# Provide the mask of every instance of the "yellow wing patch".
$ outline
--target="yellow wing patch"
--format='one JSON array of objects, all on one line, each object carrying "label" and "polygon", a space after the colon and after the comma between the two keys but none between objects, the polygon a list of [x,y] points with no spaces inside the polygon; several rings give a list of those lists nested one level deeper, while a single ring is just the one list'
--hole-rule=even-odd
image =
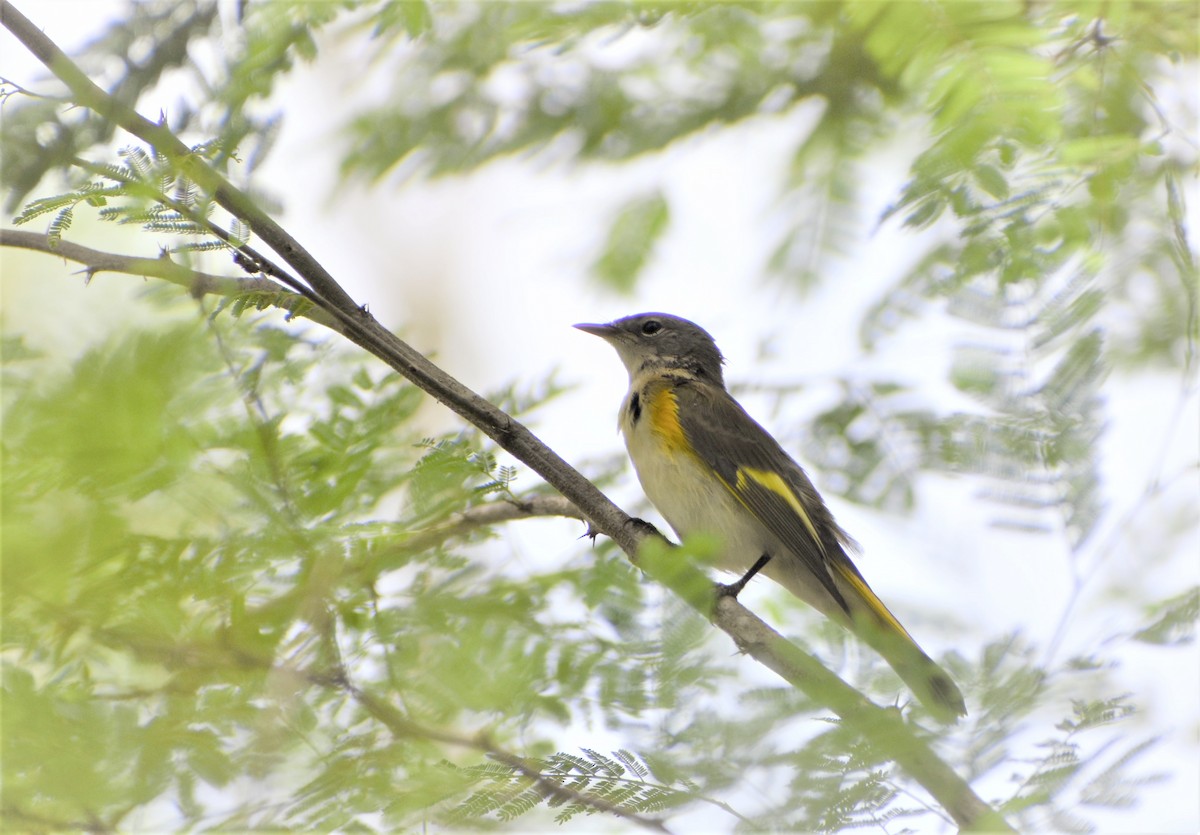
[{"label": "yellow wing patch", "polygon": [[824,546],[809,515],[795,494],[779,474],[769,471],[747,467],[738,467],[736,488],[743,491],[751,479],[760,486],[783,499],[801,520],[820,551],[824,554]]}]

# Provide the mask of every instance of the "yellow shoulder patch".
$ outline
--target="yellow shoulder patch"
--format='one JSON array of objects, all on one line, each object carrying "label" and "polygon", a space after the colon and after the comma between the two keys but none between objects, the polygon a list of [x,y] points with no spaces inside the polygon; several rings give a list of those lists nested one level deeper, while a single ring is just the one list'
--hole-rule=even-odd
[{"label": "yellow shoulder patch", "polygon": [[738,467],[736,489],[743,491],[750,480],[783,499],[801,520],[820,551],[824,554],[824,546],[808,513],[793,491],[778,473],[749,467]]},{"label": "yellow shoulder patch", "polygon": [[667,449],[673,451],[690,452],[691,448],[684,434],[679,418],[679,406],[677,398],[669,385],[661,384],[646,385],[642,392],[642,407],[648,417],[651,430]]}]

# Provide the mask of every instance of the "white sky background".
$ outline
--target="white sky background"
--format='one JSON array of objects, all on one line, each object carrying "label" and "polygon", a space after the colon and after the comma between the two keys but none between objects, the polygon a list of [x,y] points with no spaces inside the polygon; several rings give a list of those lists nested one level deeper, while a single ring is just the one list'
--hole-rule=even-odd
[{"label": "white sky background", "polygon": [[[961,322],[902,329],[874,355],[863,356],[857,340],[857,319],[924,247],[894,222],[871,234],[875,219],[904,180],[910,148],[898,148],[869,171],[875,189],[864,212],[863,237],[807,298],[761,278],[773,236],[786,216],[776,197],[795,143],[814,114],[809,107],[697,137],[627,165],[573,167],[544,158],[499,161],[469,178],[334,188],[343,145],[336,133],[351,105],[379,94],[353,54],[340,67],[330,44],[315,67],[301,67],[278,92],[286,117],[283,133],[258,182],[284,200],[283,223],[361,303],[471,387],[485,393],[515,380],[534,385],[552,369],[577,388],[534,416],[533,430],[568,460],[577,464],[621,451],[615,414],[628,381],[613,350],[569,326],[655,309],[694,319],[715,335],[726,356],[731,384],[804,379],[810,385],[775,416],[764,398],[742,399],[804,464],[803,422],[833,401],[835,375],[893,376],[920,387],[940,411],[960,406],[945,379],[953,348],[968,334]],[[923,475],[913,516],[887,516],[828,496],[837,517],[864,546],[858,566],[933,656],[951,648],[921,626],[922,611],[950,615],[962,628],[940,632],[961,654],[974,658],[983,643],[1013,629],[1043,652],[1054,636],[1072,587],[1068,549],[1060,537],[1023,535],[995,529],[996,506],[977,500],[977,482]],[[1107,514],[1095,540],[1107,541],[1155,475],[1168,479],[1189,464],[1194,469],[1136,515],[1134,529],[1154,530],[1181,516],[1194,521],[1200,489],[1197,396],[1180,403],[1177,371],[1128,379],[1114,374],[1104,385],[1109,421],[1102,443]],[[1113,677],[1134,692],[1146,713],[1126,728],[1130,740],[1160,733],[1165,739],[1133,772],[1165,771],[1175,779],[1140,790],[1138,807],[1125,812],[1081,809],[1102,830],[1181,832],[1200,830],[1200,652],[1131,644]],[[110,328],[138,282],[125,276],[101,276],[85,291],[73,268],[48,258],[3,252],[4,327],[27,332],[34,345],[66,339],[69,356]],[[1100,574],[1123,576],[1148,599],[1158,599],[1200,582],[1200,544],[1194,524],[1181,557],[1148,569],[1133,547],[1112,549],[1097,566],[1079,566],[1087,581],[1056,658],[1105,649],[1097,640],[1141,624],[1113,622],[1111,602],[1087,592],[1107,586]],[[632,299],[616,296],[586,278],[616,208],[631,197],[659,186],[671,204],[671,224]],[[496,558],[529,568],[591,558],[577,523],[547,521],[509,525]],[[17,5],[70,54],[124,8],[122,3],[24,0]],[[37,90],[38,65],[6,32],[0,32],[0,74]],[[112,229],[79,221],[68,237],[99,248],[119,249]],[[1060,736],[1050,725],[1070,709],[1064,704],[1025,740],[1033,758],[1037,741]],[[635,513],[642,496],[631,474],[611,497]],[[1011,794],[1007,770],[980,789],[985,799]],[[742,599],[751,607],[777,594],[769,584],[755,584]],[[1197,195],[1194,180],[1188,194],[1194,236]],[[20,281],[25,265],[37,265],[37,281]],[[531,486],[537,477],[524,468],[516,487]],[[604,740],[577,738],[568,743],[604,748]],[[151,117],[172,100],[140,105]],[[146,247],[146,236],[132,236],[127,247]],[[692,832],[715,823],[698,817]]]}]

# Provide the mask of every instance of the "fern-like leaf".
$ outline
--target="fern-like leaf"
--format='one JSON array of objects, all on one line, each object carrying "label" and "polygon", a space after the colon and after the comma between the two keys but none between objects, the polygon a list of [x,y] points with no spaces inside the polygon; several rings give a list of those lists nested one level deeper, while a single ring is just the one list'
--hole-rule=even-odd
[{"label": "fern-like leaf", "polygon": [[63,233],[70,228],[73,220],[74,204],[63,207],[59,211],[49,225],[47,235],[52,247],[57,245],[61,240]]}]

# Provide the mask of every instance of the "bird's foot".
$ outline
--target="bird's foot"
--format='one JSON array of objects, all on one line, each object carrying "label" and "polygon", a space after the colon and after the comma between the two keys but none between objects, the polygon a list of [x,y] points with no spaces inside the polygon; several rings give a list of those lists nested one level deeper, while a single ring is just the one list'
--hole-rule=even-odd
[{"label": "bird's foot", "polygon": [[767,565],[771,558],[770,554],[763,554],[746,573],[737,581],[731,584],[717,584],[718,588],[718,595],[732,597],[736,599],[749,581],[756,575]]},{"label": "bird's foot", "polygon": [[626,524],[630,525],[643,534],[654,535],[663,538],[662,535],[654,525],[638,517],[631,517]]}]

